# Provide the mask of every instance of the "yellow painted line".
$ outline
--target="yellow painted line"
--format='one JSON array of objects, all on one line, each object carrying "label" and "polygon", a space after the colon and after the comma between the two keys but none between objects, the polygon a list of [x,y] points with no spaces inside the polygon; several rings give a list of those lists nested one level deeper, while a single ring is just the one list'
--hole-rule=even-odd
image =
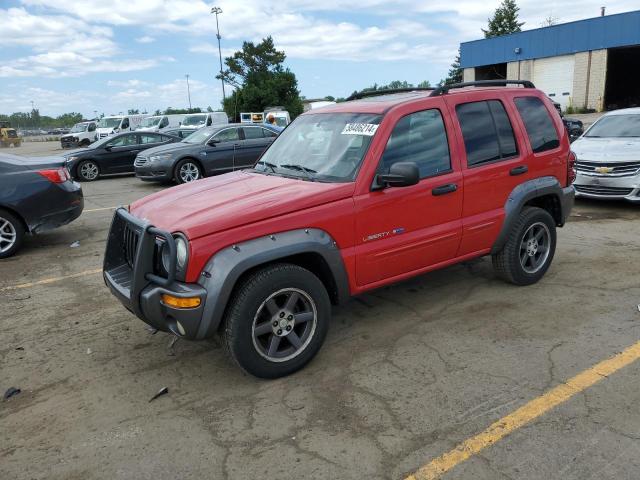
[{"label": "yellow painted line", "polygon": [[458,465],[484,449],[494,444],[507,435],[570,399],[575,395],[587,389],[607,377],[640,358],[640,341],[617,355],[601,362],[534,399],[512,413],[502,418],[477,435],[466,440],[450,451],[436,458],[409,476],[404,480],[435,480]]},{"label": "yellow painted line", "polygon": [[118,208],[119,207],[103,207],[105,208],[101,208],[89,209],[83,210],[83,213],[88,213],[101,211],[110,210],[114,210]]},{"label": "yellow painted line", "polygon": [[41,280],[35,282],[27,283],[11,286],[4,287],[0,288],[0,292],[18,290],[32,287],[42,285],[54,283],[65,280],[75,278],[96,274],[102,272],[102,268],[99,269],[89,270],[77,273],[59,277],[55,277]]}]

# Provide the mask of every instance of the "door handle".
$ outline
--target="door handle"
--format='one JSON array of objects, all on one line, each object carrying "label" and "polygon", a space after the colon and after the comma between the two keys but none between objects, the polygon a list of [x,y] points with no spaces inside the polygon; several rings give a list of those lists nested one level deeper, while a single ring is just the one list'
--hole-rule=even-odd
[{"label": "door handle", "polygon": [[455,184],[447,184],[432,189],[432,195],[434,196],[438,196],[443,195],[457,191],[457,185]]},{"label": "door handle", "polygon": [[528,168],[526,165],[522,165],[514,168],[510,170],[510,174],[511,176],[515,176],[527,173],[528,172]]}]

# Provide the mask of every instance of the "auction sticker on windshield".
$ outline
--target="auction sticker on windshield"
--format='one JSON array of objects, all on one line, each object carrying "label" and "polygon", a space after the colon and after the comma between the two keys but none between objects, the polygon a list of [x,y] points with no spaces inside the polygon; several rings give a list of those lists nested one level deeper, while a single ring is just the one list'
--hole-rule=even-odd
[{"label": "auction sticker on windshield", "polygon": [[343,135],[356,135],[373,136],[375,133],[379,125],[377,124],[353,123],[347,123],[341,133]]}]

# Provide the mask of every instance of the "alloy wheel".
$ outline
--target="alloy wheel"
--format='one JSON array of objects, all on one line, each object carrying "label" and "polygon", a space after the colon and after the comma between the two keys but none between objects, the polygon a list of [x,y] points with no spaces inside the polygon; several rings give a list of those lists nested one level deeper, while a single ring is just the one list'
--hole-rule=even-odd
[{"label": "alloy wheel", "polygon": [[253,321],[252,330],[253,345],[260,356],[272,362],[284,362],[295,358],[305,350],[313,338],[317,324],[317,308],[311,296],[300,289],[292,288],[286,288],[278,291],[270,295],[259,307]]},{"label": "alloy wheel", "polygon": [[179,174],[181,181],[185,183],[191,182],[200,179],[200,172],[197,166],[190,162],[186,162],[180,167]]},{"label": "alloy wheel", "polygon": [[526,273],[533,274],[539,271],[545,264],[549,256],[550,252],[551,235],[548,227],[545,223],[537,222],[529,226],[525,232],[520,243],[520,250],[519,254],[521,266]]},{"label": "alloy wheel", "polygon": [[0,253],[4,253],[11,249],[14,245],[16,241],[17,237],[17,232],[15,226],[8,220],[4,218],[0,217]]},{"label": "alloy wheel", "polygon": [[92,162],[85,162],[80,167],[80,173],[81,177],[89,181],[94,180],[99,176],[99,170],[96,164]]}]

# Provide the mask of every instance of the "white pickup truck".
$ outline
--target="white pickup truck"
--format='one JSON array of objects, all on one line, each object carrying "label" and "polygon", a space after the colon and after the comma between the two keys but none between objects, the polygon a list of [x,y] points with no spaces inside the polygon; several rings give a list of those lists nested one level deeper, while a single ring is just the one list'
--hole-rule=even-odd
[{"label": "white pickup truck", "polygon": [[75,124],[68,134],[62,135],[60,138],[62,148],[86,147],[98,139],[97,124],[95,121],[88,121]]}]

